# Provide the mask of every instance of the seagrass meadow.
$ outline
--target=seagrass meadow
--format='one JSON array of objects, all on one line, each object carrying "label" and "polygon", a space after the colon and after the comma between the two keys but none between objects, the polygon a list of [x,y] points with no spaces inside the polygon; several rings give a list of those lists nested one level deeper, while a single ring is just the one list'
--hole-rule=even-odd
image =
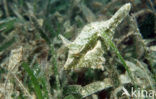
[{"label": "seagrass meadow", "polygon": [[156,0],[0,0],[0,99],[155,99],[156,97],[156,18],[155,20],[156,12]]}]

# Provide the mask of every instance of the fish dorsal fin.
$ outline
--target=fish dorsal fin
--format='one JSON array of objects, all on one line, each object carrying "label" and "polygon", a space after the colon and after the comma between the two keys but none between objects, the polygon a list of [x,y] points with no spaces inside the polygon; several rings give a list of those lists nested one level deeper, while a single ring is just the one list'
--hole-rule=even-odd
[{"label": "fish dorsal fin", "polygon": [[69,49],[69,44],[70,46],[72,42],[70,41],[60,34],[59,33],[59,37],[62,41],[66,48],[67,46]]}]

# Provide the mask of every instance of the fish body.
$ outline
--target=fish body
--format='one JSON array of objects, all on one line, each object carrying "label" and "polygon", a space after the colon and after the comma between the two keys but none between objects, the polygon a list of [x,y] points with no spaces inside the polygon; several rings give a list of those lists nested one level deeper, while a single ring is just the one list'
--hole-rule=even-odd
[{"label": "fish body", "polygon": [[[64,68],[65,70],[70,69],[74,69],[82,67],[89,68],[99,68],[103,69],[102,63],[106,60],[103,58],[104,50],[101,45],[101,44],[105,44],[108,49],[109,45],[107,43],[107,39],[113,39],[114,31],[127,15],[128,15],[131,8],[131,4],[130,3],[126,3],[128,4],[123,5],[110,19],[106,21],[94,22],[91,23],[86,25],[81,31],[77,38],[72,42],[69,41],[61,35],[60,36],[65,46],[69,48],[69,51],[67,60],[64,66]],[[108,38],[104,38],[103,35],[104,33],[107,37]]]}]

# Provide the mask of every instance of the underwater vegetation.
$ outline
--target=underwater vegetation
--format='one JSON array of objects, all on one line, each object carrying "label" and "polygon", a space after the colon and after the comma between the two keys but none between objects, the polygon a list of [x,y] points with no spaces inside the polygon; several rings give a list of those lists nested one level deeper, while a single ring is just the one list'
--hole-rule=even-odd
[{"label": "underwater vegetation", "polygon": [[156,35],[155,31],[156,2],[152,0],[76,0],[0,0],[0,77],[0,99],[128,99],[132,98],[137,99],[156,99]]}]

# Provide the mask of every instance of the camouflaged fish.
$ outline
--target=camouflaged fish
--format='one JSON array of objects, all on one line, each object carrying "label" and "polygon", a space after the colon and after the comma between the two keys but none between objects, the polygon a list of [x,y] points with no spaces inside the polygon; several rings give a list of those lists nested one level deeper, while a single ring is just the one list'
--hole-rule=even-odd
[{"label": "camouflaged fish", "polygon": [[[103,71],[103,67],[102,65],[105,61],[104,56],[103,58],[104,50],[101,45],[102,44],[104,44],[109,50],[109,44],[107,44],[107,39],[113,39],[113,36],[115,29],[129,13],[129,12],[131,8],[131,4],[129,3],[128,3],[124,5],[108,20],[107,21],[93,22],[85,26],[84,27],[77,38],[72,42],[69,41],[61,35],[60,36],[65,46],[69,48],[69,51],[67,60],[64,66],[65,71],[66,70],[71,69],[79,69],[80,67],[85,68],[102,69]],[[105,36],[105,37],[103,36],[104,34]]]}]

